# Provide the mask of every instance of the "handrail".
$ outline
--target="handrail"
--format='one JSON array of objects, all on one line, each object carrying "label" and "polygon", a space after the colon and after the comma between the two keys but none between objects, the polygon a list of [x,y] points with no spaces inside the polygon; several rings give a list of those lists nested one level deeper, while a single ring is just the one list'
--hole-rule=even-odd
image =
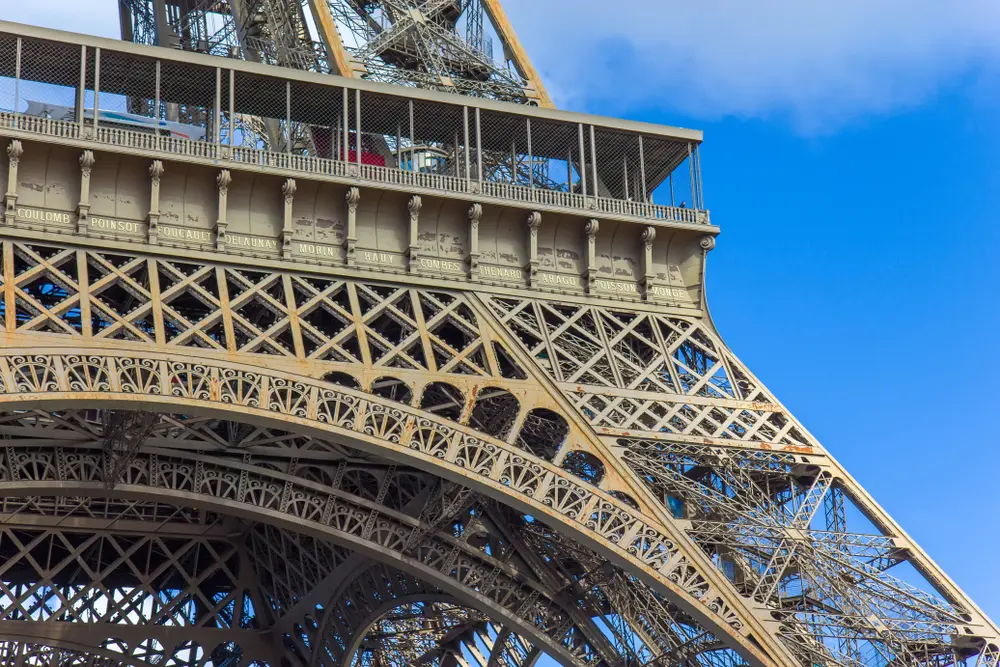
[{"label": "handrail", "polygon": [[140,131],[100,125],[96,128],[75,122],[0,111],[0,128],[10,128],[16,131],[63,139],[92,141],[101,144],[210,160],[227,160],[237,163],[337,178],[354,178],[364,183],[420,188],[454,194],[472,194],[478,192],[488,197],[529,205],[540,205],[576,210],[590,215],[601,213],[646,220],[698,225],[710,225],[708,211],[602,197],[589,197],[582,194],[500,182],[477,181],[449,175],[409,171],[376,165],[352,163],[341,160],[244,147],[234,147]]}]

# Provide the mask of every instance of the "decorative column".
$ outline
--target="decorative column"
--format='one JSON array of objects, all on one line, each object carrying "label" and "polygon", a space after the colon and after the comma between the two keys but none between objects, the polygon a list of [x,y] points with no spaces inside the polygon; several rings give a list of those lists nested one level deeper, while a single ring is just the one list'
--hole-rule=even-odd
[{"label": "decorative column", "polygon": [[540,212],[534,211],[527,216],[528,244],[528,264],[524,267],[527,275],[528,286],[532,286],[536,284],[538,268],[538,230],[541,224],[542,216]]},{"label": "decorative column", "polygon": [[93,152],[89,150],[84,150],[80,156],[79,161],[81,173],[80,200],[78,204],[77,211],[78,218],[77,225],[77,232],[81,234],[86,234],[88,229],[88,221],[90,205],[90,187],[92,168],[96,161]]},{"label": "decorative column", "polygon": [[360,190],[356,187],[350,187],[346,194],[346,199],[348,210],[348,223],[347,236],[344,243],[346,262],[347,266],[355,266],[356,262],[355,251],[355,247],[357,242],[356,223],[357,209],[360,198]]},{"label": "decorative column", "polygon": [[147,220],[148,222],[148,242],[151,244],[157,244],[158,240],[158,225],[160,217],[160,192],[161,178],[164,172],[164,168],[161,160],[154,160],[150,166],[149,171],[151,182],[151,188],[150,209]]},{"label": "decorative column", "polygon": [[480,257],[479,242],[479,228],[481,219],[483,212],[482,205],[478,203],[473,203],[470,207],[468,213],[470,221],[470,250],[468,258],[468,276],[470,280],[475,281],[479,280],[479,261]]},{"label": "decorative column", "polygon": [[413,273],[418,272],[419,251],[418,228],[419,215],[422,207],[422,202],[421,197],[417,195],[412,195],[408,201],[409,221],[409,225],[408,272]]},{"label": "decorative column", "polygon": [[643,274],[641,282],[644,300],[649,301],[653,300],[655,276],[653,264],[653,255],[652,250],[656,235],[655,227],[650,226],[644,228],[641,237],[643,248]]},{"label": "decorative column", "polygon": [[284,258],[290,258],[292,250],[292,243],[295,231],[293,224],[293,202],[295,193],[297,188],[296,181],[291,178],[287,178],[282,187],[282,193],[284,197],[283,226],[281,236],[281,256]]},{"label": "decorative column", "polygon": [[599,231],[599,221],[596,219],[590,219],[585,225],[584,230],[586,237],[586,264],[584,276],[583,275],[586,292],[590,294],[594,292],[597,272],[596,251],[596,237]]},{"label": "decorative column", "polygon": [[225,250],[226,244],[226,238],[228,223],[228,188],[232,180],[230,170],[224,169],[217,174],[218,198],[218,216],[214,231],[215,237],[215,247],[219,250]]},{"label": "decorative column", "polygon": [[7,152],[9,159],[9,164],[7,190],[5,196],[5,203],[4,220],[5,224],[13,224],[16,214],[16,206],[18,195],[18,168],[19,160],[23,152],[23,146],[19,140],[15,139],[10,141],[7,147]]}]

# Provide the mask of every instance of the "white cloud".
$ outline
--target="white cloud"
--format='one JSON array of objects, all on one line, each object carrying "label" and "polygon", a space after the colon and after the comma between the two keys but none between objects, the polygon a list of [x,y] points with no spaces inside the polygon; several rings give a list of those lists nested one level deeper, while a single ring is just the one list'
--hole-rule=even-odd
[{"label": "white cloud", "polygon": [[786,115],[804,127],[836,124],[871,113],[885,113],[919,102],[954,77],[1000,58],[1000,4],[992,0],[615,0],[506,0],[505,5],[526,46],[564,107],[588,107],[598,101],[621,111],[626,105],[649,104],[703,116],[731,114],[754,117]]},{"label": "white cloud", "polygon": [[[730,114],[747,117],[788,117],[802,129],[829,128],[870,114],[889,113],[921,102],[944,84],[984,64],[1000,61],[1000,3],[990,0],[610,0],[503,0],[506,10],[560,106],[623,113],[638,105],[650,105],[707,118]],[[117,0],[11,0],[3,19],[114,37],[118,35]]]}]

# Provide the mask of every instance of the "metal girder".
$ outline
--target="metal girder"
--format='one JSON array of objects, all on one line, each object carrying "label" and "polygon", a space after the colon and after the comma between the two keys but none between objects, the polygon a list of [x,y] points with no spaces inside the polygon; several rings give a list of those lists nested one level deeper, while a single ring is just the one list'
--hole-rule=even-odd
[{"label": "metal girder", "polygon": [[[166,0],[120,0],[122,38],[132,42],[172,46],[225,56],[242,55],[245,59],[290,67],[510,101],[552,107],[552,101],[498,2],[494,0],[382,0],[376,3],[351,0],[202,0],[198,2],[170,2]],[[500,40],[504,58],[498,63],[492,55],[489,36],[484,36],[484,25],[488,25]],[[306,18],[307,11],[318,33],[315,41]]]},{"label": "metal girder", "polygon": [[[709,323],[645,313],[538,301],[513,302],[498,297],[491,302],[504,323],[534,342],[525,351],[556,362],[543,366],[588,421],[599,430],[654,496],[685,524],[688,536],[712,554],[717,565],[734,584],[782,623],[780,634],[794,653],[819,664],[867,664],[875,656],[908,664],[953,664],[976,654],[987,655],[997,629],[934,568],[915,545],[761,385],[722,344]],[[901,580],[888,572],[907,565],[921,574]],[[848,516],[856,516],[857,533],[848,531]],[[923,586],[913,584],[923,574]]]},{"label": "metal girder", "polygon": [[[232,63],[232,88],[210,59],[5,32],[0,51],[44,83],[77,82],[85,106],[90,78],[104,71],[104,93],[160,107],[164,71],[182,71],[205,79],[165,113],[194,113],[215,134],[203,142],[148,135],[78,114],[75,121],[9,113],[3,235],[0,262],[0,630],[0,655],[25,663],[219,665],[291,663],[294,667],[358,664],[531,665],[543,651],[567,667],[997,665],[998,630],[735,357],[716,334],[704,304],[704,269],[715,231],[700,213],[632,206],[626,173],[654,153],[656,129],[552,112],[511,113],[486,100],[451,106],[441,94],[393,95],[384,88]],[[523,103],[532,97],[530,63],[496,70],[481,38],[487,0],[337,0],[318,27],[326,49],[338,48],[330,30],[348,30],[359,38],[343,47],[369,77]],[[234,43],[251,59],[326,71],[301,2],[284,0],[171,3],[130,0],[121,17],[131,37],[207,50]],[[402,146],[401,125],[419,104],[427,120],[446,113],[455,166],[464,134],[464,172],[435,175],[346,160],[351,135],[374,123],[380,160]],[[655,183],[688,155],[697,192],[695,133],[671,132],[651,165]],[[531,187],[539,139],[566,154],[567,190]],[[222,145],[226,89],[248,98],[238,122],[231,99],[227,132],[250,133],[267,147]],[[81,54],[81,67],[37,72],[52,48]],[[291,144],[310,140],[315,127],[335,136],[336,159]],[[522,118],[527,162],[503,129],[510,118]],[[317,94],[317,108],[292,111],[292,90]],[[622,199],[608,198],[606,179],[620,166]],[[508,28],[494,26],[510,51],[517,51]],[[254,99],[256,81],[280,87]],[[538,202],[559,219],[547,230]],[[472,175],[472,128],[478,173]]]}]

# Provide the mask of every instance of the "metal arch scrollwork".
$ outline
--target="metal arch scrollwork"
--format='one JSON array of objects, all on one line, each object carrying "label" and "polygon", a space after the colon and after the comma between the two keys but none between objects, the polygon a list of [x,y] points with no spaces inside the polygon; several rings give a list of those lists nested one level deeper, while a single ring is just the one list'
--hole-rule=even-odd
[{"label": "metal arch scrollwork", "polygon": [[[151,365],[162,372],[161,385],[171,388],[171,398],[201,409],[228,409],[219,396],[223,376],[231,386],[234,369],[238,368],[245,382],[255,386],[261,401],[277,419],[337,433],[368,446],[395,448],[396,453],[414,452],[413,465],[449,466],[472,484],[500,499],[513,498],[553,513],[555,519],[600,550],[632,565],[649,584],[682,601],[707,624],[747,656],[757,655],[728,614],[716,610],[729,607],[724,595],[698,576],[676,544],[633,508],[544,460],[532,456],[513,445],[470,431],[467,427],[394,403],[388,413],[369,395],[304,378],[298,379],[271,371],[174,360]],[[77,356],[52,353],[27,357],[12,351],[3,358],[10,362],[29,359],[16,393],[0,397],[13,406],[23,397],[35,401],[74,401],[74,391],[56,391],[68,365],[80,363]],[[156,403],[157,396],[125,394],[120,379],[121,358],[139,358],[126,352],[88,356],[88,365],[101,358],[117,391],[109,393],[109,399]],[[398,444],[365,432],[371,415],[398,421],[405,418]],[[273,504],[282,494],[278,487],[250,485],[257,504]],[[180,469],[158,470],[157,478],[180,475]],[[194,474],[185,476],[185,488],[194,492]],[[266,411],[257,408],[257,418],[268,418]],[[670,555],[648,557],[658,550]],[[252,412],[256,409],[241,405],[238,409]],[[434,465],[419,455],[433,457]],[[153,353],[140,358],[158,359]]]},{"label": "metal arch scrollwork", "polygon": [[[707,318],[539,299],[517,301],[494,295],[485,301],[502,326],[511,331],[531,358],[560,360],[540,367],[553,384],[617,453],[618,459],[699,547],[739,593],[778,621],[777,639],[804,664],[863,665],[868,660],[940,665],[967,664],[973,655],[988,665],[996,629],[951,583],[725,345]],[[699,599],[713,598],[696,569],[686,565],[669,569],[670,580]],[[736,624],[740,615],[720,600],[710,599],[707,606]],[[706,253],[714,247],[715,237],[705,235],[699,245]],[[890,569],[910,570],[907,576],[890,574]],[[652,556],[660,557],[654,538]]]},{"label": "metal arch scrollwork", "polygon": [[[279,513],[294,522],[289,525],[320,528],[333,539],[356,545],[367,543],[369,548],[388,554],[424,579],[437,580],[442,585],[464,593],[469,600],[485,597],[505,612],[506,617],[542,643],[567,664],[590,665],[593,653],[586,645],[573,646],[563,643],[565,612],[538,585],[522,581],[511,567],[444,533],[434,533],[432,527],[424,526],[417,544],[407,543],[419,521],[340,490],[303,480],[293,480],[267,468],[206,457],[162,453],[137,455],[131,470],[158,469],[156,486],[149,486],[145,475],[131,475],[117,486],[118,492],[158,496],[165,502],[213,506],[228,503],[251,508],[255,512]],[[19,496],[18,484],[25,493],[75,495],[100,484],[101,452],[96,449],[84,449],[71,453],[73,464],[58,468],[54,451],[17,451],[12,461],[8,450],[2,466],[16,472],[17,483],[7,482],[3,490],[6,496]],[[331,496],[335,498],[335,510],[327,517],[324,511]]]}]

